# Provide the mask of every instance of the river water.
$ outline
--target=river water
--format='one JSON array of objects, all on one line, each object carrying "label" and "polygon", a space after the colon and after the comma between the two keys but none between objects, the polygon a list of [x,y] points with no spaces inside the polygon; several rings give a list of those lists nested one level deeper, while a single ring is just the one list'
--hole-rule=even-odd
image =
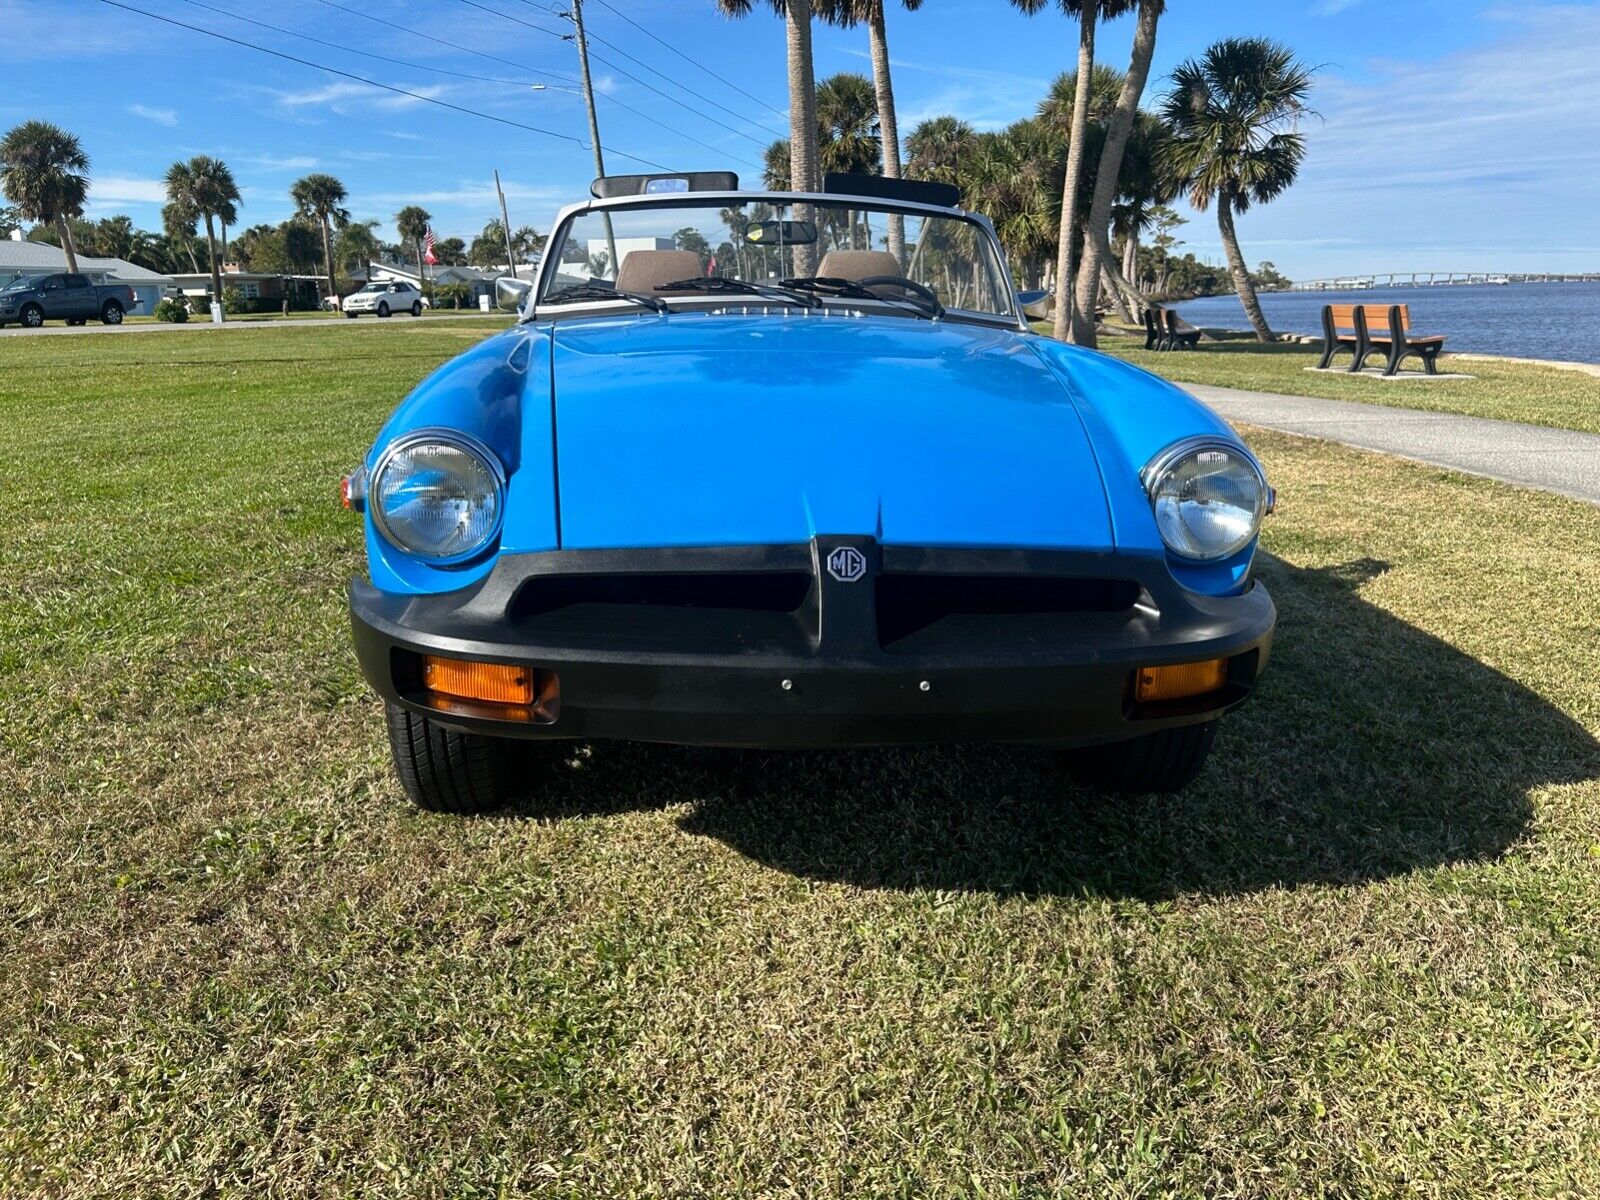
[{"label": "river water", "polygon": [[[1277,331],[1319,335],[1321,307],[1329,303],[1408,304],[1413,331],[1448,335],[1447,350],[1472,351],[1518,357],[1600,363],[1600,283],[1529,283],[1521,284],[1377,288],[1349,291],[1263,293],[1260,298],[1268,323]],[[1198,327],[1249,329],[1238,297],[1226,294],[1183,302],[1175,306],[1184,319]]]}]

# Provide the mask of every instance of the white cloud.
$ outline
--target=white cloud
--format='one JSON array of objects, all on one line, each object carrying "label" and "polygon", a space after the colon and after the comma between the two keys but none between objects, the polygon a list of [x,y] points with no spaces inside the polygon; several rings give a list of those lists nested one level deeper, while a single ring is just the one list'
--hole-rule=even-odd
[{"label": "white cloud", "polygon": [[1336,16],[1356,6],[1362,0],[1319,0],[1312,7],[1313,16],[1330,17]]},{"label": "white cloud", "polygon": [[270,170],[293,171],[311,170],[319,166],[319,159],[305,155],[282,157],[267,155],[247,156],[242,161]]},{"label": "white cloud", "polygon": [[96,176],[91,176],[89,195],[91,203],[102,206],[108,203],[165,203],[167,198],[164,184],[160,179],[119,176]]},{"label": "white cloud", "polygon": [[140,103],[135,103],[128,106],[127,111],[131,114],[168,127],[174,127],[178,125],[178,119],[174,110],[170,108],[148,106]]},{"label": "white cloud", "polygon": [[327,108],[338,113],[344,113],[357,106],[355,102],[386,110],[403,109],[443,95],[451,90],[450,85],[393,85],[413,94],[403,95],[378,87],[361,83],[340,81],[315,88],[297,91],[270,90],[279,104],[292,110],[316,107]]}]

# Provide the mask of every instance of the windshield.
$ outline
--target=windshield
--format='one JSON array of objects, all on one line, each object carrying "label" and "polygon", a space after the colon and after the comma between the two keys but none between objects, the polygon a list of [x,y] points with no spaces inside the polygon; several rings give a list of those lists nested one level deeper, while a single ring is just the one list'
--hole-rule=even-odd
[{"label": "windshield", "polygon": [[40,277],[20,277],[6,284],[0,291],[8,291],[28,289],[34,285]]},{"label": "windshield", "polygon": [[[766,287],[790,280],[823,277],[859,282],[886,277],[907,279],[931,292],[946,311],[1015,320],[1014,305],[990,237],[980,224],[963,216],[897,212],[854,199],[835,202],[701,201],[686,196],[682,202],[579,212],[560,229],[549,251],[554,257],[542,284],[539,304],[561,304],[564,290],[589,287],[571,300],[595,303],[594,285],[657,296],[675,306],[713,294],[722,305],[743,303],[731,287],[712,293],[703,285],[698,291],[664,290],[662,285],[686,279],[713,277]],[[864,300],[858,288],[841,295],[821,294],[822,302],[860,308]],[[907,290],[870,285],[883,294],[885,311],[909,311],[890,299],[906,297]]]},{"label": "windshield", "polygon": [[360,290],[365,293],[374,293],[386,291],[389,285],[385,283],[378,283],[370,283]]}]

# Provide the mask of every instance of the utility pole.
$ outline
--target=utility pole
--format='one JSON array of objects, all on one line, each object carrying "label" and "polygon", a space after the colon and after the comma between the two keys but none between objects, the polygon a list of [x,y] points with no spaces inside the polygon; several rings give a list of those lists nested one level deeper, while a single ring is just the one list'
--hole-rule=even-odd
[{"label": "utility pole", "polygon": [[[575,40],[580,62],[582,90],[587,109],[588,121],[597,177],[604,178],[606,174],[594,100],[582,11],[582,0],[572,0],[572,11],[566,15],[572,20],[575,28]],[[614,280],[620,271],[613,228],[608,214],[601,214],[605,226],[610,265]]]},{"label": "utility pole", "polygon": [[513,248],[505,197],[503,191],[497,169],[495,169],[494,174],[498,198],[502,213],[502,224],[508,259],[508,267],[514,279],[518,278],[517,264]]}]

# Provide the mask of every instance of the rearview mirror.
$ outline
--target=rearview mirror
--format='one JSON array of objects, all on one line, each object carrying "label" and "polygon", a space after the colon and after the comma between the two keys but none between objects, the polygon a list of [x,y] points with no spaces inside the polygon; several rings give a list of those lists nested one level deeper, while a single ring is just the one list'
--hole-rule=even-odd
[{"label": "rearview mirror", "polygon": [[816,223],[809,221],[769,220],[747,224],[744,234],[747,243],[763,246],[786,246],[814,244],[818,238]]},{"label": "rearview mirror", "polygon": [[513,309],[520,309],[533,288],[532,282],[513,277],[501,277],[496,280],[497,305],[502,308]]}]

